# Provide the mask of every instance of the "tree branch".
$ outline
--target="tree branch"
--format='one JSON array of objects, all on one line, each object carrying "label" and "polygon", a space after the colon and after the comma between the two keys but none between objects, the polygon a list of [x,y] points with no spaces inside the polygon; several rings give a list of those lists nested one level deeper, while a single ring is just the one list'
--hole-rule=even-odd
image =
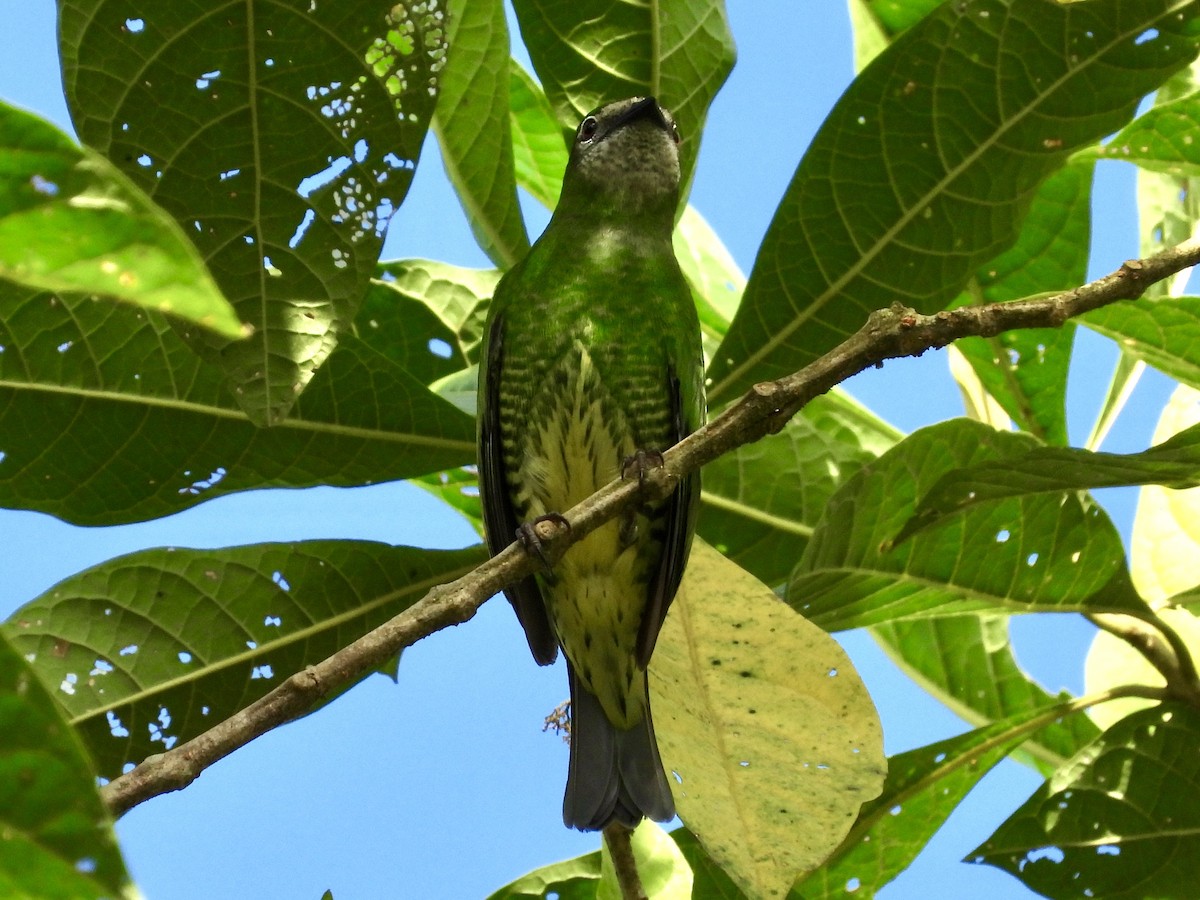
[{"label": "tree branch", "polygon": [[622,900],[647,900],[647,894],[641,882],[631,841],[632,830],[618,822],[614,822],[604,828],[603,835],[621,892]]},{"label": "tree branch", "polygon": [[[663,467],[647,472],[643,483],[617,480],[565,513],[570,528],[544,521],[536,526],[552,563],[568,548],[634,503],[666,497],[682,477],[734,449],[778,431],[808,402],[855,374],[889,359],[919,355],[967,336],[989,337],[1015,328],[1058,327],[1071,318],[1120,300],[1139,298],[1150,285],[1200,262],[1200,241],[1189,241],[1146,259],[1126,261],[1117,271],[1083,286],[1051,297],[967,307],[924,316],[900,304],[872,313],[861,330],[804,369],[776,381],[759,383],[712,421],[663,455]],[[154,755],[102,788],[102,797],[116,816],[149,798],[187,786],[210,765],[256,737],[303,714],[324,697],[351,684],[420,639],[444,627],[468,621],[484,601],[506,586],[536,571],[541,562],[515,544],[464,577],[434,589],[404,612],[321,662],[291,676],[271,692],[199,736],[162,754]]]}]

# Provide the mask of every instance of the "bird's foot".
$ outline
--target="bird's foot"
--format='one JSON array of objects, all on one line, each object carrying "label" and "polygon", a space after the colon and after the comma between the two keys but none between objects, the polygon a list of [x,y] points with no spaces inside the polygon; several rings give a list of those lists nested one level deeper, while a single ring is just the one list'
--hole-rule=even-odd
[{"label": "bird's foot", "polygon": [[544,538],[551,535],[544,536],[538,532],[538,526],[547,523],[570,531],[570,523],[564,516],[558,513],[549,513],[538,517],[528,522],[523,523],[517,528],[516,537],[526,552],[538,556],[546,570],[548,576],[553,577],[552,565],[545,552]]},{"label": "bird's foot", "polygon": [[[621,465],[621,475],[624,480],[630,480],[636,476],[640,488],[644,488],[646,473],[652,469],[662,467],[664,463],[662,452],[655,450],[639,449],[632,454],[624,458]],[[638,507],[634,506],[627,509],[619,519],[619,535],[622,546],[628,547],[636,541],[638,534]]]},{"label": "bird's foot", "polygon": [[662,467],[664,463],[662,451],[654,450],[639,449],[623,459],[621,468],[622,478],[628,480],[636,476],[640,486],[644,486],[646,473],[653,469]]}]

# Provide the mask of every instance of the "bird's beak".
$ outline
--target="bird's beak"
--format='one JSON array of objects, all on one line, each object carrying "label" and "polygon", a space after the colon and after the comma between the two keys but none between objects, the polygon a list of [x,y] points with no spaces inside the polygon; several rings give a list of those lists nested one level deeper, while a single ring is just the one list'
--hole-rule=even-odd
[{"label": "bird's beak", "polygon": [[662,111],[655,97],[646,97],[636,102],[628,109],[612,124],[610,131],[614,131],[633,121],[644,118],[649,118],[665,131],[669,129],[669,124]]}]

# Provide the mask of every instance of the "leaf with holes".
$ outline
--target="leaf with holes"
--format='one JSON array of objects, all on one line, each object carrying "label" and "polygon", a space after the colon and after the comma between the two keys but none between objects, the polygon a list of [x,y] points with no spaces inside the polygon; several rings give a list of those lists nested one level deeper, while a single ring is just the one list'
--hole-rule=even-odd
[{"label": "leaf with holes", "polygon": [[798,885],[792,893],[808,900],[830,900],[859,892],[871,897],[907,867],[976,784],[1035,728],[1065,713],[1063,704],[1037,708],[950,739],[889,757],[888,776],[882,794],[864,806],[853,828],[828,862]]},{"label": "leaf with holes", "polygon": [[710,402],[726,402],[754,383],[796,371],[858,330],[871,311],[901,300],[927,314],[942,308],[959,293],[973,272],[1014,243],[1040,183],[1066,161],[1070,152],[1118,129],[1132,114],[1140,98],[1196,57],[1193,24],[1199,10],[1194,0],[1103,0],[1066,4],[1032,0],[969,0],[941,5],[895,40],[845,92],[807,151],[763,241],[738,314],[710,367]]},{"label": "leaf with holes", "polygon": [[243,337],[243,325],[210,276],[200,256],[176,223],[101,155],[77,146],[53,125],[0,102],[0,277],[31,288],[91,292],[193,321],[230,338]]},{"label": "leaf with holes", "polygon": [[432,260],[410,259],[384,262],[379,265],[379,277],[373,282],[356,323],[356,332],[364,341],[425,383],[431,383],[476,362],[488,303],[501,274],[499,270],[470,269]]},{"label": "leaf with holes", "polygon": [[284,423],[267,430],[254,425],[228,395],[220,373],[191,353],[162,317],[126,306],[10,288],[0,281],[0,347],[0,494],[0,506],[40,510],[79,524],[117,524],[170,514],[220,494],[271,486],[358,485],[409,477],[474,461],[475,422],[381,355],[348,334]]},{"label": "leaf with holes", "polygon": [[988,612],[1069,611],[1147,613],[1147,608],[1132,586],[1120,537],[1104,512],[1079,494],[1036,494],[978,506],[896,545],[893,540],[913,514],[917,502],[945,473],[1013,455],[1034,446],[1032,437],[995,430],[970,420],[957,419],[917,431],[875,461],[867,464],[834,495],[788,585],[787,601],[826,630],[838,630],[899,620]]},{"label": "leaf with holes", "polygon": [[260,697],[305,666],[318,662],[416,602],[432,587],[464,575],[486,558],[480,546],[460,551],[433,551],[368,542],[315,541],[286,544],[265,544],[205,551],[156,549],[119,557],[64,580],[13,614],[3,629],[46,684],[53,687],[105,778],[116,777],[124,765],[191,739]]},{"label": "leaf with holes", "polygon": [[735,51],[721,0],[655,0],[649,3],[613,3],[608,0],[575,0],[569,4],[550,0],[515,0],[514,5],[525,45],[561,127],[571,133],[588,112],[613,100],[634,96],[653,96],[673,112],[681,133],[680,157],[683,185],[689,185],[708,108],[733,65]]},{"label": "leaf with holes", "polygon": [[1200,755],[1195,751],[1200,738],[1200,713],[1182,703],[1167,703],[1133,714],[1107,730],[1036,791],[990,838],[968,856],[968,861],[986,863],[1007,871],[1040,894],[1056,898],[1091,896],[1114,900],[1189,896],[1195,883],[1195,861],[1200,852]]},{"label": "leaf with holes", "polygon": [[[966,721],[979,725],[1045,708],[1067,698],[1050,695],[1019,666],[1010,640],[1008,616],[965,615],[876,625],[871,633],[910,678]],[[1097,735],[1097,728],[1082,714],[1050,723],[1027,739],[1015,756],[1033,764],[1046,775]]]},{"label": "leaf with holes", "polygon": [[113,0],[60,1],[59,33],[67,98],[81,140],[104,154],[182,224],[240,316],[257,329],[249,340],[234,344],[184,330],[194,347],[223,368],[242,409],[258,424],[280,423],[350,324],[379,255],[388,220],[407,192],[436,95],[437,75],[445,59],[445,26],[438,0],[391,6],[362,0],[322,3],[259,0],[217,8],[159,3],[134,19],[127,4]]},{"label": "leaf with holes", "polygon": [[781,603],[768,587],[703,543],[697,540],[679,592],[659,638],[650,669],[656,728],[664,764],[676,781],[673,789],[679,814],[710,855],[752,897],[782,896],[797,875],[819,865],[851,826],[861,804],[879,794],[885,769],[879,720],[869,696],[838,642]]},{"label": "leaf with holes", "polygon": [[64,718],[62,711],[4,634],[0,633],[0,834],[0,893],[10,898],[85,898],[125,896],[128,879],[108,814],[96,790],[95,777],[85,749]]}]

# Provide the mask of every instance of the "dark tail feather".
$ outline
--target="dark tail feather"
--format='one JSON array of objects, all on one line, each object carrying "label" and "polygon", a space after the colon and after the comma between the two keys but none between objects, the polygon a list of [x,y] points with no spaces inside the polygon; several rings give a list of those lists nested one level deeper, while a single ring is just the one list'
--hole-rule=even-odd
[{"label": "dark tail feather", "polygon": [[673,799],[659,755],[648,704],[643,721],[629,730],[619,730],[609,722],[598,699],[579,684],[572,668],[568,662],[571,702],[571,731],[569,772],[564,800],[563,816],[566,826],[582,830],[600,830],[614,820],[634,828],[644,816],[659,822],[671,820],[675,813]]}]

